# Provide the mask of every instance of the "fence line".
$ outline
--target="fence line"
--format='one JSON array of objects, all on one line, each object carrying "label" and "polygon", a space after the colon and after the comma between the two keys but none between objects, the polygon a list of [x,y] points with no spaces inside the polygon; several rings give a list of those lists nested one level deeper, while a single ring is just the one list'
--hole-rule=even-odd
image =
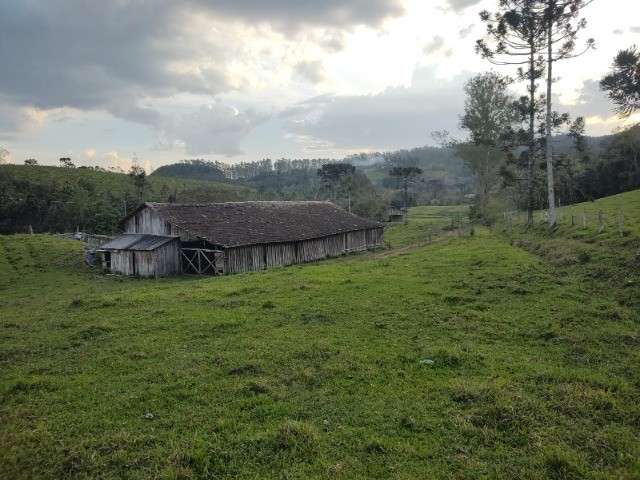
[{"label": "fence line", "polygon": [[[556,209],[557,214],[556,219],[558,225],[564,224],[568,224],[572,227],[576,226],[579,218],[582,229],[588,230],[592,224],[599,234],[613,227],[617,227],[618,234],[622,237],[625,233],[625,223],[627,220],[624,215],[624,210],[622,207],[615,213],[605,213],[603,209],[599,209],[594,219],[593,212],[588,212],[584,207],[576,214],[576,209],[568,206]],[[509,222],[510,228],[522,219],[524,226],[527,217],[526,212],[518,211],[507,211],[503,213],[503,219]],[[548,223],[548,211],[539,211],[539,221],[542,223]]]}]

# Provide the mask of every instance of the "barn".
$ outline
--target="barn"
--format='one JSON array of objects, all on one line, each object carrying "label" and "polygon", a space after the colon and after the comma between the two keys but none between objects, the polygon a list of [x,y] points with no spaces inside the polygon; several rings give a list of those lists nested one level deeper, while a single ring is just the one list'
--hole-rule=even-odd
[{"label": "barn", "polygon": [[[318,260],[345,253],[362,251],[382,246],[384,225],[352,215],[329,202],[305,201],[255,201],[206,204],[145,203],[129,214],[122,222],[123,236],[102,247],[104,269],[126,275],[163,276],[184,273],[215,275],[238,273]],[[140,243],[127,243],[138,238]],[[172,265],[159,266],[163,261]],[[145,261],[151,264],[142,266]]]}]

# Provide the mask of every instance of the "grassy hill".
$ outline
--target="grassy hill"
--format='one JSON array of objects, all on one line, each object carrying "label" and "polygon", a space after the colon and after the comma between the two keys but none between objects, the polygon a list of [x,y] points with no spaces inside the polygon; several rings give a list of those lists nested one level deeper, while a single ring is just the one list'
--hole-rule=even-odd
[{"label": "grassy hill", "polygon": [[251,189],[213,182],[157,176],[146,177],[143,189],[137,190],[130,175],[82,168],[66,168],[42,166],[10,165],[0,165],[0,233],[16,233],[28,231],[29,225],[37,232],[74,231],[77,227],[92,233],[112,233],[125,210],[130,210],[142,201],[209,202],[237,201],[252,198],[254,193]]},{"label": "grassy hill", "polygon": [[635,257],[639,244],[640,208],[637,191],[602,203],[621,201],[626,205],[627,233],[585,231],[568,226],[549,233],[541,224],[530,230],[506,221],[490,231],[478,227],[473,236],[445,239],[428,246],[411,246],[406,234],[413,226],[391,225],[386,234],[405,247],[309,264],[220,278],[130,279],[103,275],[81,264],[82,245],[50,236],[0,236],[0,439],[0,478],[100,477],[105,478],[633,478],[640,470],[640,369],[640,261]]}]

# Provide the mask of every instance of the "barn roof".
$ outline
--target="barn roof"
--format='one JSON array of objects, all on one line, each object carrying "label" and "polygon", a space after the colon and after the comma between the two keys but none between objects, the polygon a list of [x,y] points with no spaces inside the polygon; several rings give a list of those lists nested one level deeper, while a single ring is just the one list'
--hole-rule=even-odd
[{"label": "barn roof", "polygon": [[154,250],[164,245],[169,242],[178,238],[173,236],[163,236],[143,234],[124,234],[101,246],[99,250],[127,250],[150,251]]},{"label": "barn roof", "polygon": [[158,213],[161,217],[190,234],[208,241],[213,244],[228,247],[262,243],[274,243],[312,239],[352,231],[375,228],[382,228],[382,224],[353,215],[329,202],[307,201],[253,201],[249,202],[234,202],[211,204],[146,203],[129,216],[134,215],[143,208],[147,207]]}]

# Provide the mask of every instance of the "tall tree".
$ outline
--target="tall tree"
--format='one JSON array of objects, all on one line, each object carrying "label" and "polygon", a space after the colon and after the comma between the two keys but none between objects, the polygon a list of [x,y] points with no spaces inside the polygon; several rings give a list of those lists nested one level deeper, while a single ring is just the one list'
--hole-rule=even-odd
[{"label": "tall tree", "polygon": [[398,179],[402,182],[404,193],[404,204],[405,218],[408,211],[408,188],[410,183],[415,180],[418,175],[422,174],[422,170],[417,167],[406,167],[396,166],[389,171],[389,175]]},{"label": "tall tree", "polygon": [[620,50],[614,59],[612,66],[612,72],[601,79],[600,84],[600,90],[607,92],[608,97],[616,104],[615,110],[621,118],[627,118],[640,108],[640,52],[638,52],[635,44],[631,47],[624,50]]},{"label": "tall tree", "polygon": [[146,172],[142,166],[138,165],[136,157],[134,155],[134,161],[130,169],[128,174],[132,181],[134,185],[138,199],[141,200],[146,186]]},{"label": "tall tree", "polygon": [[473,77],[465,82],[464,89],[466,95],[464,115],[460,116],[460,127],[469,132],[469,140],[476,148],[471,148],[467,145],[458,146],[458,152],[465,160],[467,164],[476,176],[480,189],[479,201],[477,205],[479,212],[484,215],[490,191],[498,181],[500,167],[505,155],[502,149],[505,140],[520,121],[520,115],[514,107],[515,97],[506,90],[510,80],[494,72],[489,72]]},{"label": "tall tree", "polygon": [[553,162],[552,135],[553,124],[552,109],[553,64],[557,61],[575,57],[581,55],[595,46],[594,39],[587,40],[585,49],[578,53],[574,53],[576,39],[579,32],[586,27],[586,19],[578,19],[579,12],[593,0],[541,0],[541,14],[544,20],[546,35],[546,65],[547,75],[546,114],[546,150],[548,205],[548,223],[551,228],[555,228],[556,224],[555,196]]},{"label": "tall tree", "polygon": [[[519,77],[529,79],[529,165],[531,171],[535,145],[534,139],[535,127],[535,80],[541,77],[546,66],[547,93],[545,99],[546,106],[545,155],[547,166],[547,181],[549,216],[549,225],[554,228],[556,223],[553,171],[553,154],[551,140],[554,122],[552,108],[553,63],[559,60],[576,57],[594,46],[594,39],[589,39],[584,50],[579,53],[574,53],[576,39],[579,32],[586,27],[586,21],[578,18],[579,12],[593,0],[499,0],[500,11],[496,13],[481,12],[481,19],[487,23],[487,33],[497,43],[493,49],[483,40],[476,41],[476,49],[483,57],[500,64],[513,64],[524,63],[529,67],[525,70],[519,68]],[[528,220],[532,221],[532,176],[529,175],[529,197]],[[505,55],[516,57],[528,55],[527,62],[500,60]]]},{"label": "tall tree", "polygon": [[485,10],[480,13],[480,19],[488,25],[486,39],[476,40],[476,52],[495,65],[517,65],[517,80],[527,81],[527,96],[522,104],[528,123],[526,142],[526,156],[527,224],[533,223],[534,167],[536,161],[535,124],[537,104],[536,100],[537,82],[542,76],[544,71],[544,63],[540,53],[544,51],[545,25],[536,10],[537,0],[499,0],[498,12],[491,13]]}]

